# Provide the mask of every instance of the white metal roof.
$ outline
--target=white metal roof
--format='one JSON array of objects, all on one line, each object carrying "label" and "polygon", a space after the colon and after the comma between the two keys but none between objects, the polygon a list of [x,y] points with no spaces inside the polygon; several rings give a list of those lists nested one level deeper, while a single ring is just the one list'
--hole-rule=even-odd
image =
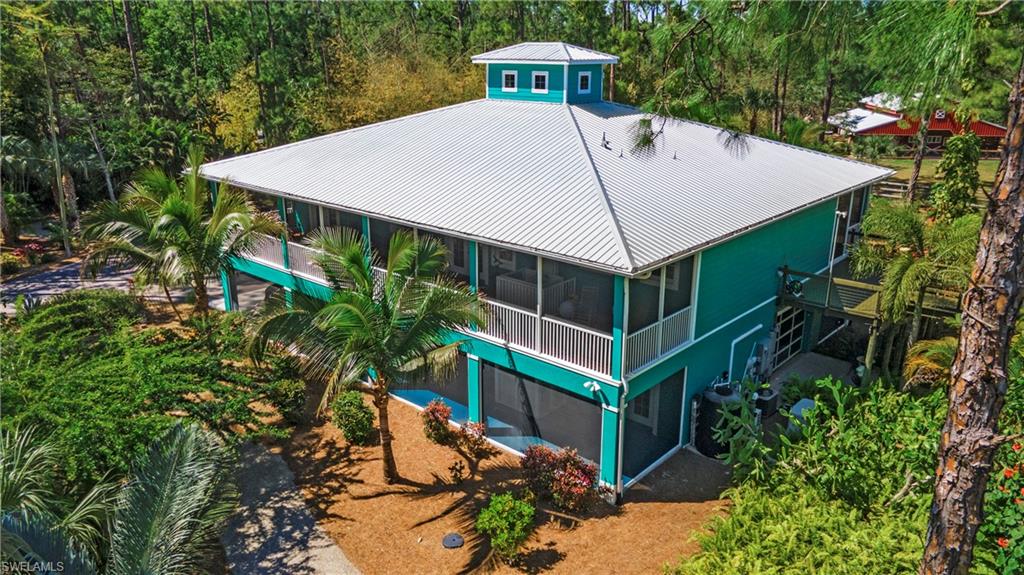
[{"label": "white metal roof", "polygon": [[897,112],[902,110],[902,99],[898,96],[883,92],[862,98],[859,102],[865,105]]},{"label": "white metal roof", "polygon": [[205,164],[201,175],[252,190],[282,195],[494,244],[507,246],[628,275],[637,273],[843,192],[889,176],[891,170],[748,136],[743,138],[742,154],[724,146],[721,129],[691,122],[668,121],[653,152],[631,152],[632,132],[642,116],[636,109],[607,103],[578,106],[497,100],[478,100]]},{"label": "white metal roof", "polygon": [[526,42],[501,48],[473,56],[472,63],[523,62],[539,62],[582,64],[615,64],[620,59],[613,55],[561,42]]},{"label": "white metal roof", "polygon": [[830,123],[846,132],[856,133],[900,120],[901,116],[876,112],[862,108],[854,108],[828,118]]}]

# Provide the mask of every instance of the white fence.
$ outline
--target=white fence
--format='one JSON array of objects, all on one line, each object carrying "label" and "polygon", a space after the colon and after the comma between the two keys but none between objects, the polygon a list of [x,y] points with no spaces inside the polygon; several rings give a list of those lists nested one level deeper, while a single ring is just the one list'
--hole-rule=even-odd
[{"label": "white fence", "polygon": [[633,372],[689,341],[691,329],[691,307],[687,307],[663,318],[661,321],[645,327],[627,336],[624,353],[625,371],[629,373]]}]

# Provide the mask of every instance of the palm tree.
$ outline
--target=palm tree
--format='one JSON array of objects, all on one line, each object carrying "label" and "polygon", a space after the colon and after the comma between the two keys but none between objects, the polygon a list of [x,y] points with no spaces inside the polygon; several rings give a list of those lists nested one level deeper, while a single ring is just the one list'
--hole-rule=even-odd
[{"label": "palm tree", "polygon": [[908,386],[920,383],[933,383],[948,382],[952,363],[958,346],[958,338],[954,336],[948,336],[938,339],[919,340],[908,349],[903,372],[904,380]]},{"label": "palm tree", "polygon": [[22,428],[12,427],[0,433],[0,515],[22,522],[41,522],[60,531],[63,538],[88,559],[98,558],[117,484],[101,481],[83,497],[73,504],[62,491],[54,471],[57,467],[58,455],[57,445],[47,438],[40,438],[35,427]]},{"label": "palm tree", "polygon": [[158,169],[144,170],[126,189],[119,202],[103,202],[87,219],[84,236],[94,241],[85,259],[83,273],[94,275],[106,265],[112,263],[123,268],[134,269],[138,283],[160,285],[170,300],[169,287],[190,286],[195,294],[194,314],[205,315],[209,304],[207,282],[229,264],[232,258],[252,253],[265,235],[281,235],[284,229],[275,216],[258,211],[243,193],[221,184],[213,200],[198,172],[204,155],[199,146],[190,148],[186,174],[180,182]]},{"label": "palm tree", "polygon": [[318,410],[322,413],[335,394],[368,378],[378,417],[385,481],[392,484],[399,477],[394,458],[388,412],[389,390],[394,383],[427,373],[439,374],[454,368],[460,341],[450,341],[450,331],[484,323],[480,296],[468,288],[445,277],[446,253],[443,244],[434,238],[416,239],[408,232],[397,232],[391,237],[383,279],[375,279],[373,266],[381,263],[380,258],[356,232],[330,229],[313,234],[312,246],[321,251],[315,261],[324,271],[334,290],[331,300],[324,302],[296,295],[292,307],[272,306],[254,330],[250,348],[256,360],[271,345],[287,345],[298,354],[306,374],[327,384]]},{"label": "palm tree", "polygon": [[[41,506],[23,498],[21,507],[4,507],[2,519],[2,551],[4,561],[63,562],[66,570],[73,573],[96,574],[98,564],[106,563],[106,575],[123,575],[143,573],[179,574],[202,572],[211,550],[227,519],[235,509],[237,494],[233,481],[234,454],[216,434],[193,424],[185,426],[178,424],[153,443],[147,455],[138,462],[133,475],[116,496],[91,501],[88,496],[76,509],[87,502],[94,516],[113,514],[109,556],[101,557],[92,546],[87,548],[68,525],[68,518],[60,519]],[[52,477],[52,444],[45,440],[37,442],[32,432],[4,436],[4,449],[14,449],[25,455],[9,466],[5,450],[3,480],[31,475],[44,482],[53,481],[39,476]]]},{"label": "palm tree", "polygon": [[965,289],[977,242],[981,221],[978,215],[963,216],[950,222],[930,222],[915,204],[873,199],[871,208],[863,219],[862,226],[864,237],[853,249],[853,272],[861,277],[882,275],[881,307],[882,319],[891,324],[900,323],[910,310],[912,318],[907,345],[912,346],[919,335],[926,292],[930,288]]}]

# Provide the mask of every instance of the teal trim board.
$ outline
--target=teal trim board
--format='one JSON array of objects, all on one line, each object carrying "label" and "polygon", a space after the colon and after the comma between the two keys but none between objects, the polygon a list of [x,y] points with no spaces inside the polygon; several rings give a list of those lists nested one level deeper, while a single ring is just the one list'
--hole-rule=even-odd
[{"label": "teal trim board", "polygon": [[620,414],[618,410],[602,408],[600,459],[599,478],[601,482],[616,488],[618,484],[618,458],[620,429],[619,420]]},{"label": "teal trim board", "polygon": [[222,267],[220,271],[220,281],[221,281],[224,304],[225,311],[235,311],[234,302],[232,296],[233,292],[233,288],[229,270],[226,268]]},{"label": "teal trim board", "polygon": [[625,299],[626,279],[622,276],[614,276],[613,294],[612,327],[611,372],[611,378],[617,380],[621,379],[624,343],[624,317]]},{"label": "teal trim board", "polygon": [[277,202],[279,215],[282,223],[285,223],[285,231],[281,238],[283,261],[285,268],[290,268],[288,253],[288,248],[287,239],[288,235],[286,221],[287,223],[287,217],[285,205],[285,200],[283,197],[279,197]]},{"label": "teal trim board", "polygon": [[467,360],[468,390],[467,391],[468,417],[469,421],[476,422],[482,421],[482,403],[480,379],[480,362],[477,358],[470,356]]}]

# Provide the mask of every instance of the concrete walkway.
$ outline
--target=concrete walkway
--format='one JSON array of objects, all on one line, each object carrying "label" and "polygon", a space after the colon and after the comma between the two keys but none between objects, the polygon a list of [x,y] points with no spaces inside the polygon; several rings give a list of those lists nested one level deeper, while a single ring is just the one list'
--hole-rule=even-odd
[{"label": "concrete walkway", "polygon": [[293,475],[282,458],[258,444],[247,443],[240,447],[240,455],[244,465],[239,480],[242,502],[239,510],[232,518],[222,539],[229,569],[236,574],[284,575],[358,575],[359,571],[347,558],[342,551],[319,527],[307,508],[295,484]]}]

